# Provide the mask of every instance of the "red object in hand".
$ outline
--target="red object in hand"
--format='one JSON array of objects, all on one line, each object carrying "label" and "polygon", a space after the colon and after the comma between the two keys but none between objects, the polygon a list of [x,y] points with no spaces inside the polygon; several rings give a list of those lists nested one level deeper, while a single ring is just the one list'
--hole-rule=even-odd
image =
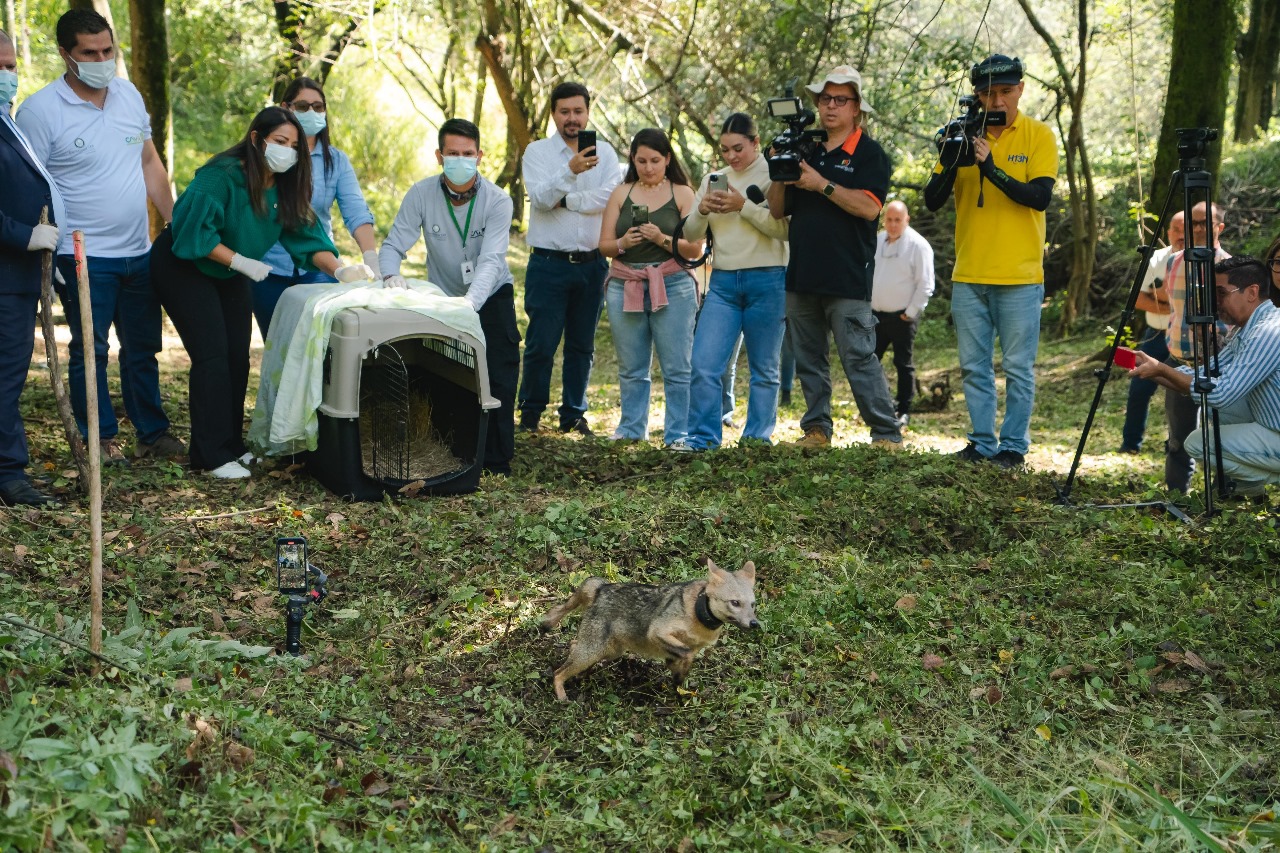
[{"label": "red object in hand", "polygon": [[1114,361],[1116,365],[1126,369],[1131,370],[1136,367],[1136,354],[1134,350],[1124,347],[1117,347],[1114,354]]}]

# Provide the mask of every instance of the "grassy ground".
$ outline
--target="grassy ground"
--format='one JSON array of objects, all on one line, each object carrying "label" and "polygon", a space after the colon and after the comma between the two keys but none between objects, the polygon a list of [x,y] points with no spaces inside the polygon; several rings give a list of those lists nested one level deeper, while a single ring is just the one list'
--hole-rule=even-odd
[{"label": "grassy ground", "polygon": [[[920,358],[926,380],[948,372],[957,395],[945,412],[917,415],[908,434],[914,452],[891,456],[870,448],[842,379],[837,381],[837,449],[810,455],[780,447],[685,455],[554,434],[520,438],[513,478],[487,481],[469,497],[346,505],[299,471],[282,465],[245,483],[212,482],[177,465],[146,463],[105,477],[107,664],[74,647],[0,622],[0,849],[645,850],[1274,849],[1280,766],[1276,516],[1251,506],[1190,527],[1160,513],[1063,508],[1055,501],[1096,384],[1087,358],[1102,346],[1102,331],[1043,346],[1030,473],[966,466],[944,455],[962,445],[966,422],[944,305],[928,308]],[[763,632],[733,631],[696,664],[686,690],[672,691],[659,664],[625,659],[597,667],[569,684],[570,704],[555,703],[548,672],[563,659],[576,621],[549,638],[535,632],[536,618],[587,575],[652,582],[695,577],[702,555],[730,568],[755,560]],[[88,605],[87,504],[72,494],[64,509],[42,513],[0,509],[0,612],[74,642],[84,642]],[[1081,504],[1156,497],[1163,421],[1154,406],[1149,454],[1116,457],[1124,387],[1110,385],[1072,497]],[[284,612],[269,570],[274,536],[304,533],[333,593],[305,619],[303,660],[280,657]],[[37,465],[60,485],[69,466],[44,380],[37,375],[23,403]],[[617,422],[616,370],[605,323],[592,387],[593,425],[604,432]],[[180,349],[166,362],[163,381],[172,412],[181,413],[186,390]],[[797,406],[782,410],[778,437],[797,437]]]}]

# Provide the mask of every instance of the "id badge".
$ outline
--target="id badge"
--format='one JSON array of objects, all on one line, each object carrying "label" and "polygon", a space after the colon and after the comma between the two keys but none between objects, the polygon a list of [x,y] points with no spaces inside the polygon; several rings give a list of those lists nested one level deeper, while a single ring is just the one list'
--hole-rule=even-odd
[{"label": "id badge", "polygon": [[462,276],[462,280],[465,285],[469,285],[474,281],[475,269],[473,262],[464,259],[460,266]]}]

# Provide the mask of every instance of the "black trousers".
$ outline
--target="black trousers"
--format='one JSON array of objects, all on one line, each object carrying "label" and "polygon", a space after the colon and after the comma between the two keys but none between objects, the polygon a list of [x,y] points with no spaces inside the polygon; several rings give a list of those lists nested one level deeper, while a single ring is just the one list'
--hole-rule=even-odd
[{"label": "black trousers", "polygon": [[876,330],[876,357],[880,360],[890,346],[893,350],[893,363],[897,373],[896,411],[898,415],[908,414],[915,395],[915,370],[913,360],[913,348],[918,322],[903,320],[900,312],[886,312],[874,311],[877,321]]},{"label": "black trousers", "polygon": [[35,292],[22,293],[0,293],[0,484],[12,481],[25,481],[27,476],[25,470],[29,460],[25,429],[20,415],[19,402],[28,374],[28,370],[34,349],[34,333],[39,295]]},{"label": "black trousers", "polygon": [[520,364],[519,335],[514,306],[514,293],[512,285],[506,285],[494,293],[478,312],[486,343],[486,360],[489,377],[490,392],[502,405],[489,413],[484,460],[484,468],[487,472],[505,475],[510,474],[514,448],[515,404]]},{"label": "black trousers", "polygon": [[216,279],[203,274],[192,262],[173,255],[171,232],[165,228],[151,249],[151,276],[154,289],[177,330],[192,362],[189,375],[190,459],[193,468],[211,470],[238,458],[247,450],[243,440],[244,408],[250,365],[252,302],[249,280],[239,274],[229,279]]}]

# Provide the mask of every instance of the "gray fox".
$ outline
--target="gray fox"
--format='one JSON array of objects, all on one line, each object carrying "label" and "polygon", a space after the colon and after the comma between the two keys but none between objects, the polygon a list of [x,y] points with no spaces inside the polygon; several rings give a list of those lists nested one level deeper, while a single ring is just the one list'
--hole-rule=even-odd
[{"label": "gray fox", "polygon": [[571,611],[586,607],[567,659],[554,673],[554,686],[557,700],[567,702],[564,682],[600,661],[619,657],[625,652],[666,662],[676,685],[682,684],[697,654],[718,640],[725,622],[750,630],[761,627],[754,610],[755,565],[749,560],[736,572],[723,571],[707,558],[708,578],[659,586],[629,583],[612,584],[595,576],[584,581],[569,599],[553,608],[540,620],[541,631],[552,631]]}]

